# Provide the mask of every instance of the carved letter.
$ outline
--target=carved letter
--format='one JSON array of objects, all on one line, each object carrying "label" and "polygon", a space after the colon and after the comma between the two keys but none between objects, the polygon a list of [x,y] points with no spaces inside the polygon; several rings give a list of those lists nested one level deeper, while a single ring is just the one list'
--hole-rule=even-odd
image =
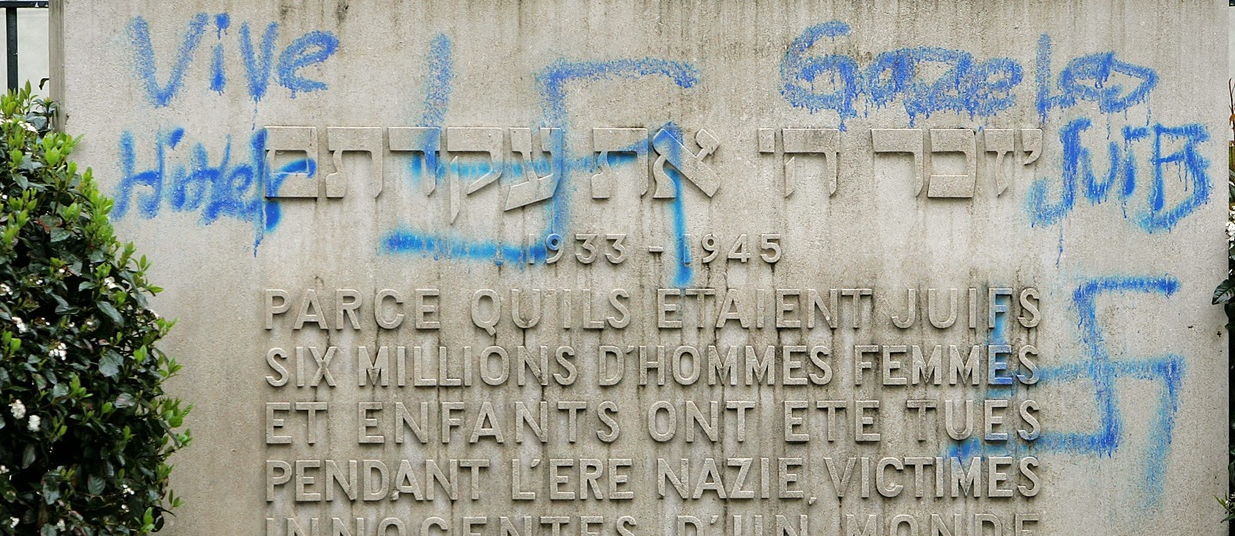
[{"label": "carved letter", "polygon": [[910,327],[915,323],[918,305],[917,294],[917,289],[909,288],[907,291],[907,301],[908,311],[903,319],[899,315],[893,314],[891,318],[895,326],[902,329],[906,329]]},{"label": "carved letter", "polygon": [[423,154],[423,169],[431,176],[422,182],[422,190],[426,196],[431,194],[435,191],[438,179],[443,175],[443,169],[439,160],[439,154],[441,146],[441,129],[437,127],[389,127],[388,132],[388,149],[393,152],[418,152]]},{"label": "carved letter", "polygon": [[[785,128],[783,132],[784,154],[824,154],[826,159],[826,165],[825,178],[827,182],[829,196],[834,195],[837,187],[838,165],[837,159],[840,143],[840,131],[836,129],[807,129]],[[796,169],[794,165],[796,157],[791,157],[784,164],[785,170],[784,194],[786,198],[793,193],[796,183]]]},{"label": "carved letter", "polygon": [[326,198],[339,198],[345,196],[348,180],[343,164],[343,152],[348,151],[369,152],[373,169],[374,198],[381,194],[383,186],[383,129],[379,127],[327,127],[327,140],[328,150],[332,153],[333,163],[335,171],[326,176]]},{"label": "carved letter", "polygon": [[1029,165],[1035,162],[1039,158],[1043,142],[1043,131],[1040,129],[1021,129],[1021,147],[1023,152],[1028,153],[1023,165]]},{"label": "carved letter", "polygon": [[318,196],[318,186],[312,175],[306,172],[280,172],[273,164],[273,158],[277,152],[281,151],[306,153],[306,157],[316,162],[318,155],[316,127],[280,126],[267,126],[266,131],[266,150],[268,161],[268,169],[272,169],[270,182],[266,184],[266,198],[314,198]]},{"label": "carved letter", "polygon": [[928,197],[960,198],[973,198],[976,181],[976,135],[973,129],[930,129],[932,153],[957,152],[965,154],[965,175],[953,175],[931,174],[928,190]]},{"label": "carved letter", "polygon": [[950,289],[949,298],[949,316],[943,320],[939,319],[943,314],[936,314],[939,308],[936,289],[930,288],[928,291],[928,318],[930,322],[935,328],[942,329],[948,328],[954,324],[958,314],[958,298],[957,289]]},{"label": "carved letter", "polygon": [[761,153],[774,153],[776,144],[776,132],[774,129],[766,128],[759,128],[757,131],[758,151]]},{"label": "carved letter", "polygon": [[877,153],[911,153],[914,157],[914,196],[920,195],[923,184],[923,137],[921,129],[872,129],[873,151]]},{"label": "carved letter", "polygon": [[696,141],[701,148],[697,154],[689,151],[683,142],[667,129],[660,129],[651,142],[660,156],[653,167],[656,180],[656,190],[653,198],[674,198],[675,194],[671,181],[663,169],[666,161],[677,169],[683,177],[695,184],[710,198],[715,194],[720,185],[719,178],[713,169],[702,161],[718,148],[720,142],[708,131],[701,129],[696,133]]},{"label": "carved letter", "polygon": [[592,199],[607,199],[611,196],[614,174],[609,163],[608,154],[614,152],[630,152],[636,155],[636,171],[639,175],[641,187],[640,195],[645,195],[649,188],[648,155],[648,130],[644,128],[593,128],[593,151],[597,153],[596,162],[599,170],[591,179]]},{"label": "carved letter", "polygon": [[993,175],[995,179],[996,195],[1000,196],[1007,190],[1009,180],[1004,171],[1003,161],[1007,153],[1015,151],[1014,129],[986,129],[984,133],[985,153],[995,153],[994,170]]},{"label": "carved letter", "polygon": [[446,148],[447,152],[488,152],[490,161],[490,169],[486,174],[470,184],[463,190],[457,168],[457,155],[451,158],[449,167],[450,185],[450,223],[455,221],[461,209],[462,197],[473,193],[497,180],[501,175],[504,164],[503,147],[503,132],[501,128],[491,127],[449,127],[447,131]]},{"label": "carved letter", "polygon": [[522,168],[527,181],[511,186],[505,207],[507,211],[551,198],[555,194],[561,172],[553,168],[555,150],[560,153],[563,146],[561,129],[540,128],[541,152],[549,153],[549,173],[543,177],[539,176],[533,165],[533,145],[530,128],[511,128],[511,150],[522,154]]}]

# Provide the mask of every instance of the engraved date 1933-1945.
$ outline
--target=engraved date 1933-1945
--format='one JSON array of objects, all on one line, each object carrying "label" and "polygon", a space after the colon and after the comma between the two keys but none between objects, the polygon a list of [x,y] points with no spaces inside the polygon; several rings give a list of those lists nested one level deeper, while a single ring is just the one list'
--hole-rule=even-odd
[{"label": "engraved date 1933-1945", "polygon": [[[553,233],[543,238],[532,234],[524,244],[529,264],[538,260],[533,251],[541,248],[545,251],[543,261],[547,264],[554,264],[570,257],[572,253],[577,262],[587,265],[602,263],[617,265],[624,263],[634,254],[645,252],[656,257],[665,252],[666,246],[650,244],[641,246],[629,244],[626,233],[613,233],[584,232],[575,234],[571,237]],[[781,234],[771,233],[753,235],[745,233],[735,236],[719,236],[709,233],[697,239],[688,234],[674,247],[680,249],[677,253],[683,264],[699,263],[703,264],[720,263],[732,261],[743,264],[758,260],[768,264],[775,264],[780,261],[784,253]]]}]

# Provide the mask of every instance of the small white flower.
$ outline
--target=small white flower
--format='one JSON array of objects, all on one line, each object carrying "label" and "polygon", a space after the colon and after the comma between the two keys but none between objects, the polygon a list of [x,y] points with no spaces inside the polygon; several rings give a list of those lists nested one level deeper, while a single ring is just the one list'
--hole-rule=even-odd
[{"label": "small white flower", "polygon": [[26,413],[26,408],[21,400],[17,400],[9,404],[11,415],[16,419],[23,419]]},{"label": "small white flower", "polygon": [[11,288],[6,284],[0,284],[0,294],[6,295],[10,293],[11,292]]},{"label": "small white flower", "polygon": [[126,484],[122,486],[122,491],[124,495],[134,495],[134,491]]},{"label": "small white flower", "polygon": [[125,512],[129,512],[127,511],[129,510],[127,505],[121,505],[121,510]]},{"label": "small white flower", "polygon": [[66,346],[61,342],[56,342],[53,346],[49,352],[49,357],[53,358],[58,358],[62,360],[66,359]]},{"label": "small white flower", "polygon": [[7,467],[3,465],[0,465],[0,475],[6,474],[8,471]]},{"label": "small white flower", "polygon": [[121,288],[115,281],[112,277],[107,277],[104,281],[104,286],[109,290],[116,290]]},{"label": "small white flower", "polygon": [[9,524],[10,528],[15,528],[19,522],[19,519],[16,517],[11,517],[9,521]]},{"label": "small white flower", "polygon": [[32,124],[27,121],[19,119],[10,119],[5,121],[5,125],[15,125],[23,129],[33,133],[37,133],[38,131]]},{"label": "small white flower", "polygon": [[91,329],[95,327],[97,323],[96,322],[93,318],[89,318],[84,324],[84,327]]},{"label": "small white flower", "polygon": [[24,333],[27,331],[27,327],[20,317],[12,317],[12,320],[15,326],[19,333]]},{"label": "small white flower", "polygon": [[30,415],[28,422],[28,427],[29,431],[36,432],[39,430],[41,421],[40,417],[36,415]]},{"label": "small white flower", "polygon": [[58,531],[64,531],[65,529],[65,524],[63,519],[61,519],[55,525]]},{"label": "small white flower", "polygon": [[33,133],[37,133],[39,131],[32,124],[24,120],[11,120],[10,122],[17,125],[25,130]]}]

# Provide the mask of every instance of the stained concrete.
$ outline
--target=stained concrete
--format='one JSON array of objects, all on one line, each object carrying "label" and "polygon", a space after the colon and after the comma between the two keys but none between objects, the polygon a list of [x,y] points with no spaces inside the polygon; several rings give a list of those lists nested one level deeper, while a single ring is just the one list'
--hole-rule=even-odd
[{"label": "stained concrete", "polygon": [[189,503],[170,521],[170,534],[501,534],[510,527],[520,534],[929,534],[934,522],[958,534],[1221,533],[1227,433],[1224,318],[1208,299],[1223,273],[1226,5],[1216,2],[519,2],[477,3],[331,2],[107,3],[65,0],[51,14],[67,131],[83,136],[79,156],[116,200],[117,229],[153,260],[159,313],[180,320],[165,348],[186,365],[173,390],[192,403],[193,446],[177,458],[173,484]]}]

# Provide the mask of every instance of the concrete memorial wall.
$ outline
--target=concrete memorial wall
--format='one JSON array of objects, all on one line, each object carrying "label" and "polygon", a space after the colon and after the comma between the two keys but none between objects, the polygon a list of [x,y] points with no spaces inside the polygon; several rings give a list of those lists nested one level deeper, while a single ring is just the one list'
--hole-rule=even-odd
[{"label": "concrete memorial wall", "polygon": [[191,402],[194,444],[176,458],[173,486],[188,501],[167,528],[173,535],[732,536],[1127,534],[1217,534],[1225,530],[1214,497],[1226,493],[1227,385],[1224,318],[1209,296],[1225,273],[1226,5],[1216,1],[690,2],[98,1],[64,0],[54,4],[55,94],[63,100],[67,131],[83,137],[79,155],[114,198],[118,230],[153,260],[159,313],[180,321],[165,347],[186,365],[173,390]]}]

